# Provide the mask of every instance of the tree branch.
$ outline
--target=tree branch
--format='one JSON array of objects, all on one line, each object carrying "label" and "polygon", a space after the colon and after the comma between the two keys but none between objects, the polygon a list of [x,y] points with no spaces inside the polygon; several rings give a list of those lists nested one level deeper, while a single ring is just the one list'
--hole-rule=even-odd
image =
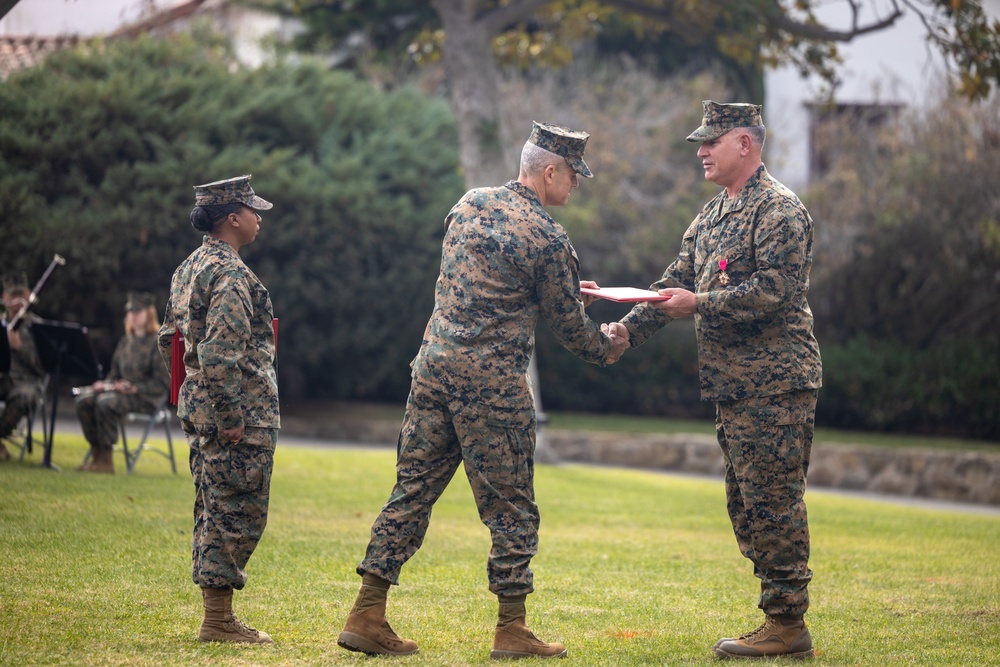
[{"label": "tree branch", "polygon": [[490,11],[477,17],[476,21],[488,34],[493,35],[497,34],[507,26],[545,6],[551,4],[552,0],[522,0],[513,2]]},{"label": "tree branch", "polygon": [[604,4],[624,10],[642,17],[662,20],[673,19],[673,2],[669,2],[665,3],[661,6],[653,7],[639,0],[604,0]]},{"label": "tree branch", "polygon": [[771,0],[762,12],[762,20],[768,25],[793,36],[815,41],[848,42],[861,35],[886,29],[895,23],[904,14],[897,2],[893,1],[893,11],[884,19],[864,25],[859,25],[860,3],[848,0],[851,10],[852,17],[850,30],[835,30],[819,24],[804,23],[791,18],[777,0]]},{"label": "tree branch", "polygon": [[[761,8],[758,13],[762,22],[770,27],[796,37],[817,41],[848,42],[859,36],[884,29],[894,24],[903,14],[897,2],[892,2],[893,11],[884,19],[860,26],[860,3],[853,0],[843,0],[850,6],[852,18],[850,30],[835,30],[819,24],[807,23],[793,19],[777,0],[770,0],[765,3],[760,3]],[[604,4],[647,18],[666,21],[674,19],[673,3],[669,2],[659,6],[651,6],[641,0],[604,0]]]}]

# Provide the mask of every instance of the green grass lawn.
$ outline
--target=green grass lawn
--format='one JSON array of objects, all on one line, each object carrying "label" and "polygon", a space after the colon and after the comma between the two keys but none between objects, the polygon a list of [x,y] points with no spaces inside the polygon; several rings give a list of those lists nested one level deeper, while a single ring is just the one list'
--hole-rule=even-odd
[{"label": "green grass lawn", "polygon": [[[270,523],[249,567],[249,586],[234,599],[237,614],[276,639],[273,647],[202,645],[196,638],[201,615],[200,592],[190,581],[190,532],[193,495],[183,442],[178,446],[181,474],[173,476],[165,459],[146,455],[133,475],[103,476],[74,472],[85,451],[80,437],[56,436],[54,460],[64,470],[58,473],[29,463],[0,463],[0,665],[435,665],[487,665],[497,601],[487,590],[484,560],[490,545],[461,472],[436,507],[427,540],[390,594],[390,620],[397,631],[421,644],[418,656],[371,659],[339,649],[335,641],[358,589],[354,566],[363,555],[371,522],[389,493],[394,477],[392,448],[354,449],[280,448],[276,456]],[[538,467],[537,494],[542,516],[540,553],[533,562],[537,592],[528,598],[529,624],[543,638],[568,644],[570,665],[716,665],[709,648],[719,638],[754,628],[763,619],[756,607],[757,583],[737,549],[725,514],[722,482],[639,471],[567,465]],[[812,491],[807,495],[813,536],[813,608],[807,616],[817,649],[816,665],[997,665],[1000,653],[1000,516],[919,509]]]}]

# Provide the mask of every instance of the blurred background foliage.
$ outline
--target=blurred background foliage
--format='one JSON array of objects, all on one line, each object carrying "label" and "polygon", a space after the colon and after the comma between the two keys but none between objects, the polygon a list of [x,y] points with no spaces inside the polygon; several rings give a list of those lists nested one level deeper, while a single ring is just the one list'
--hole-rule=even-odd
[{"label": "blurred background foliage", "polygon": [[384,94],[352,75],[308,64],[271,66],[254,71],[232,69],[221,44],[205,35],[98,45],[59,55],[0,84],[4,122],[0,131],[0,216],[4,221],[3,270],[25,270],[33,283],[56,252],[68,260],[48,282],[37,309],[40,315],[88,324],[97,353],[106,361],[121,332],[121,314],[127,289],[154,291],[162,310],[173,270],[201,241],[189,223],[195,184],[252,172],[254,189],[275,205],[265,214],[260,238],[241,254],[270,290],[279,323],[281,384],[287,398],[317,397],[398,398],[408,386],[405,368],[415,352],[432,302],[444,216],[463,190],[457,171],[454,127],[447,104],[407,88]]},{"label": "blurred background foliage", "polygon": [[[173,269],[201,240],[188,222],[194,184],[251,172],[255,189],[276,206],[264,216],[261,236],[242,256],[270,290],[280,324],[279,377],[284,404],[339,399],[402,403],[409,385],[409,367],[431,309],[445,214],[463,191],[454,118],[438,91],[440,72],[424,68],[388,85],[292,57],[252,71],[233,66],[225,43],[203,30],[190,36],[85,45],[0,82],[0,219],[3,225],[0,267],[37,279],[56,252],[68,259],[47,284],[36,309],[41,316],[87,324],[99,359],[106,363],[119,336],[126,290],[153,290],[162,308]],[[811,297],[825,366],[818,419],[822,426],[946,434],[1000,440],[1000,335],[1000,198],[993,184],[1000,169],[1000,115],[996,106],[943,98],[924,115],[905,115],[870,135],[845,127],[830,130],[839,143],[836,161],[803,197],[817,224]],[[606,285],[646,286],[657,278],[676,253],[682,232],[716,188],[705,180],[685,133],[700,122],[700,102],[726,86],[726,72],[708,66],[669,73],[631,58],[582,53],[561,69],[509,67],[503,71],[504,122],[526,139],[532,120],[553,120],[592,132],[587,158],[597,177],[582,184],[568,207],[552,211],[574,239],[585,277]],[[699,400],[695,344],[692,323],[678,321],[607,370],[584,364],[557,345],[543,324],[538,331],[538,357],[544,407],[549,410],[711,417],[714,408]],[[598,303],[590,311],[596,321],[616,320],[627,311],[622,305]]]}]

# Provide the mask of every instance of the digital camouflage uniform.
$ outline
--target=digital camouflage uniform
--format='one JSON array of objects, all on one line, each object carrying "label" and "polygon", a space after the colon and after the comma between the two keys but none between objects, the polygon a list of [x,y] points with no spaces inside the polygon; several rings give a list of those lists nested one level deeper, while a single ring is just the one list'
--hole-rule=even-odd
[{"label": "digital camouflage uniform", "polygon": [[[263,533],[267,520],[274,451],[280,426],[271,302],[267,290],[227,242],[205,235],[203,242],[174,272],[163,324],[159,333],[159,349],[168,369],[171,363],[171,342],[176,327],[184,337],[186,377],[181,387],[177,411],[190,446],[190,465],[196,491],[192,555],[194,583],[209,589],[242,589],[247,579],[245,568]],[[215,203],[210,195],[225,196],[229,181],[222,187],[207,183],[209,194],[196,196],[198,206]],[[218,430],[235,428],[245,426],[244,438],[237,444],[220,438]],[[257,209],[271,208],[270,204],[254,197],[248,182],[244,185]]]},{"label": "digital camouflage uniform", "polygon": [[[586,314],[580,298],[578,258],[564,229],[547,214],[535,192],[514,180],[500,187],[474,189],[465,194],[448,215],[434,308],[412,367],[412,383],[398,445],[397,480],[391,496],[374,523],[366,556],[357,569],[397,584],[401,566],[419,549],[426,533],[432,508],[460,465],[464,464],[481,519],[491,532],[492,545],[487,568],[490,591],[503,596],[525,595],[534,589],[529,563],[537,550],[539,515],[533,488],[535,433],[535,412],[527,373],[538,318],[543,317],[561,344],[585,361],[603,366],[612,342]],[[555,153],[563,149],[546,142],[552,135],[538,135],[539,123],[530,140]]]},{"label": "digital camouflage uniform", "polygon": [[[717,436],[725,458],[727,506],[738,544],[761,580],[760,608],[770,615],[804,614],[809,605],[807,586],[811,578],[807,514],[803,498],[813,432],[817,389],[821,386],[821,358],[813,330],[813,317],[806,299],[812,256],[813,222],[799,199],[761,166],[733,200],[724,191],[708,203],[685,232],[678,257],[650,289],[677,287],[694,292],[697,300],[696,327],[702,399],[717,402]],[[671,320],[650,304],[639,304],[622,321],[630,331],[630,346],[638,347]],[[745,122],[715,118],[716,137]],[[702,127],[688,138],[694,142],[713,138]]]},{"label": "digital camouflage uniform", "polygon": [[[0,437],[6,437],[10,435],[21,420],[37,407],[41,399],[40,383],[45,374],[40,361],[31,329],[32,323],[40,320],[29,312],[22,319],[17,331],[20,335],[21,343],[19,349],[11,349],[10,367],[8,373],[0,373],[0,397],[5,403],[0,421]],[[0,335],[6,335],[6,320],[3,321],[4,330]]]},{"label": "digital camouflage uniform", "polygon": [[169,387],[169,376],[158,351],[156,337],[152,335],[138,336],[127,333],[119,342],[113,355],[109,372],[104,380],[109,383],[122,379],[129,381],[138,391],[134,394],[126,394],[113,391],[104,391],[99,393],[85,392],[76,399],[76,411],[84,434],[88,442],[97,449],[111,449],[117,440],[120,419],[129,412],[152,413],[163,399]]}]

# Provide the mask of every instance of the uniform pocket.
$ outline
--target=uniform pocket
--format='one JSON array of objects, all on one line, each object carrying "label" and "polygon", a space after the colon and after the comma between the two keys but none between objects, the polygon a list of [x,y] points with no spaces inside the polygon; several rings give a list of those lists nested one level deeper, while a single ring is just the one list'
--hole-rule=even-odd
[{"label": "uniform pocket", "polygon": [[533,475],[534,435],[535,419],[533,410],[496,408],[490,406],[485,423],[492,454],[490,466],[493,470],[494,482],[511,486],[529,483]]},{"label": "uniform pocket", "polygon": [[790,394],[778,397],[768,397],[747,399],[743,401],[732,403],[732,412],[735,417],[765,426],[783,426],[803,424],[809,421],[810,411],[807,406],[801,405],[801,401],[788,400],[796,395]]},{"label": "uniform pocket", "polygon": [[808,463],[811,445],[810,411],[797,392],[780,396],[755,398],[730,404],[731,414],[725,421],[724,427],[732,458],[744,477],[751,478],[764,485],[777,484],[798,484],[804,476],[804,471]]}]

